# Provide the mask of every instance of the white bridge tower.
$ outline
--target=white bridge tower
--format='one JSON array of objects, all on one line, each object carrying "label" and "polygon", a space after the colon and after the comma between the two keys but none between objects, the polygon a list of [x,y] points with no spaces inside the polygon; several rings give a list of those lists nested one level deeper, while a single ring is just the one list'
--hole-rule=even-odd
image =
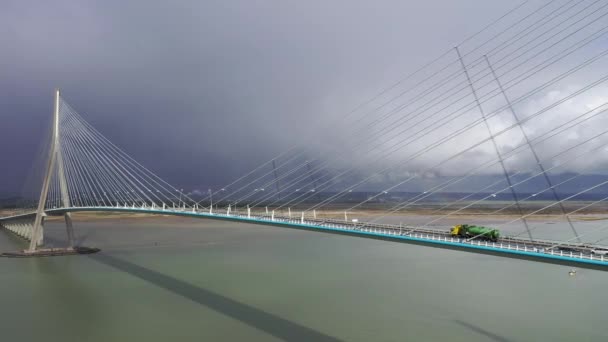
[{"label": "white bridge tower", "polygon": [[[66,208],[70,208],[70,200],[64,171],[59,128],[60,94],[59,88],[55,92],[52,132],[46,171],[44,176],[42,188],[34,222],[33,229],[28,252],[34,252],[38,246],[43,245],[43,238],[44,234],[43,230],[46,204],[50,185],[54,173],[56,171],[60,186],[62,207]],[[67,234],[69,247],[73,247],[74,242],[74,238],[71,214],[65,211],[64,216],[66,223]]]}]

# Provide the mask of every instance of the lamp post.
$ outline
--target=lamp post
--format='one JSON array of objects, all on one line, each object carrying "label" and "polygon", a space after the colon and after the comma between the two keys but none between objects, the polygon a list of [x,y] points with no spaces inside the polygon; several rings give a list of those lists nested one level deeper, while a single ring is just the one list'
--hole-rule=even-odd
[{"label": "lamp post", "polygon": [[208,193],[210,197],[210,207],[209,212],[212,213],[213,203],[212,192],[210,188],[208,189]]},{"label": "lamp post", "polygon": [[[225,188],[222,188],[218,191],[222,192],[225,192]],[[220,198],[219,202],[221,202],[223,198],[223,193],[222,196]],[[219,204],[218,202],[216,205],[216,210]]]}]

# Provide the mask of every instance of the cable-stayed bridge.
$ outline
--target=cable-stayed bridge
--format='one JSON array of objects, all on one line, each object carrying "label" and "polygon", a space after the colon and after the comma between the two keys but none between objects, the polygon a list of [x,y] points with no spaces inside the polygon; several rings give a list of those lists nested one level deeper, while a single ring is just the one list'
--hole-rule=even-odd
[{"label": "cable-stayed bridge", "polygon": [[588,246],[570,241],[548,241],[506,237],[493,241],[479,237],[465,238],[451,235],[448,231],[422,227],[385,224],[371,222],[318,218],[316,209],[306,212],[289,211],[288,215],[275,214],[275,209],[255,207],[237,210],[229,204],[227,208],[219,210],[212,205],[204,206],[164,181],[130,157],[91,126],[61,98],[57,90],[53,129],[46,171],[40,200],[35,207],[21,208],[13,214],[0,218],[0,226],[30,241],[28,252],[35,253],[44,241],[44,218],[48,215],[62,215],[65,219],[69,247],[74,247],[74,236],[71,212],[123,212],[181,216],[262,224],[404,242],[443,248],[464,250],[472,252],[585,267],[604,269],[608,266],[608,256],[595,254],[596,246]]},{"label": "cable-stayed bridge", "polygon": [[[602,221],[583,231],[577,216],[601,205],[607,198],[589,200],[574,208],[568,205],[587,194],[604,189],[608,183],[606,176],[590,185],[577,185],[584,173],[604,164],[601,158],[607,148],[605,119],[608,103],[600,96],[589,97],[608,82],[608,72],[601,68],[589,69],[605,61],[608,7],[600,1],[549,2],[524,14],[519,6],[483,30],[508,18],[513,19],[473,47],[464,48],[471,38],[401,80],[336,121],[319,128],[329,136],[332,149],[313,158],[297,147],[292,147],[229,184],[201,198],[194,198],[166,182],[115,145],[93,127],[56,92],[51,135],[46,146],[44,172],[38,196],[0,219],[0,226],[30,241],[27,253],[36,253],[44,243],[44,222],[47,215],[61,215],[65,218],[68,246],[75,245],[71,213],[83,211],[144,213],[246,222],[396,241],[530,260],[606,270],[608,265],[607,247],[601,243],[608,238],[608,224]],[[485,233],[464,235],[455,234],[436,223],[468,212],[498,195],[507,195],[509,200],[489,214],[510,213],[510,218],[493,228],[521,223],[521,232],[492,237]],[[433,196],[465,184],[470,186],[487,174],[500,174],[501,179],[477,185],[461,197],[444,204],[423,224],[390,224],[386,219],[425,203]],[[386,195],[421,180],[421,174],[447,174],[411,197],[392,200],[364,220],[352,220],[363,210],[379,203]],[[538,232],[546,228],[537,219],[549,214],[560,219],[570,236],[547,239]],[[395,175],[383,188],[360,200],[344,202],[353,192],[388,174]],[[518,191],[539,179],[543,185],[531,193]],[[349,136],[345,139],[334,133],[337,126],[348,126]],[[573,169],[577,171],[565,179],[555,177],[556,172]],[[530,210],[529,204],[539,195],[548,199]],[[576,189],[565,194],[558,190],[570,184]],[[576,79],[559,92],[553,90],[571,79]],[[325,212],[334,210],[341,213],[330,218]]]}]

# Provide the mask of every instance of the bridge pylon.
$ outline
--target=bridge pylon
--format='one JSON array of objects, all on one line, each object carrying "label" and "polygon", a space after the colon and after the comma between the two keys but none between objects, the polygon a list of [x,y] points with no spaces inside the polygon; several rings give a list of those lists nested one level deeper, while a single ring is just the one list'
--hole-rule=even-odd
[{"label": "bridge pylon", "polygon": [[[43,181],[40,197],[32,230],[32,234],[29,247],[26,252],[32,252],[36,251],[37,247],[42,245],[44,240],[44,226],[45,208],[48,196],[50,184],[51,184],[54,172],[57,172],[56,176],[58,177],[61,195],[61,201],[64,208],[70,207],[70,201],[68,189],[63,166],[63,159],[61,151],[59,128],[60,90],[56,88],[54,99],[54,106],[52,131],[46,170]],[[66,223],[67,234],[69,247],[73,247],[74,242],[74,238],[71,214],[67,211],[64,215]]]}]

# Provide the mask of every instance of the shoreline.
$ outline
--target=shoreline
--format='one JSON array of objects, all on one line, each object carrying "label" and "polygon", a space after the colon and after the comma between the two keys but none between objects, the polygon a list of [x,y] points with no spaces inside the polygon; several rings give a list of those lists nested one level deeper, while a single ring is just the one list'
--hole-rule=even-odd
[{"label": "shoreline", "polygon": [[[381,217],[389,219],[401,219],[405,220],[422,217],[465,220],[469,221],[480,220],[504,220],[517,219],[521,215],[511,212],[504,212],[496,213],[496,209],[482,206],[477,206],[458,211],[458,208],[449,209],[413,208],[387,213],[390,208],[375,208],[355,209],[347,212],[348,217],[364,220],[368,218]],[[156,217],[174,217],[170,215],[131,213],[95,212],[78,212],[71,215],[75,221],[97,221],[113,219],[140,220]],[[569,216],[573,221],[599,221],[608,219],[608,210],[600,210],[596,207],[596,210],[582,210]],[[541,212],[528,216],[526,220],[537,221],[565,221],[565,216],[555,209],[550,212]],[[316,218],[322,218],[344,220],[345,209],[332,208],[316,210]],[[577,202],[568,204],[565,208],[570,212],[585,206],[587,202]],[[288,216],[288,210],[281,208],[274,213],[279,216]],[[293,217],[300,217],[302,209],[295,208],[291,210]],[[63,220],[62,216],[48,216],[45,220],[50,221]],[[252,208],[252,213],[265,213],[265,207]],[[525,207],[524,215],[539,209],[534,207]],[[0,217],[11,214],[13,210],[0,210]],[[313,215],[313,211],[306,211],[305,215],[309,217]],[[241,214],[246,212],[239,210]],[[268,208],[270,212],[273,208]]]}]

